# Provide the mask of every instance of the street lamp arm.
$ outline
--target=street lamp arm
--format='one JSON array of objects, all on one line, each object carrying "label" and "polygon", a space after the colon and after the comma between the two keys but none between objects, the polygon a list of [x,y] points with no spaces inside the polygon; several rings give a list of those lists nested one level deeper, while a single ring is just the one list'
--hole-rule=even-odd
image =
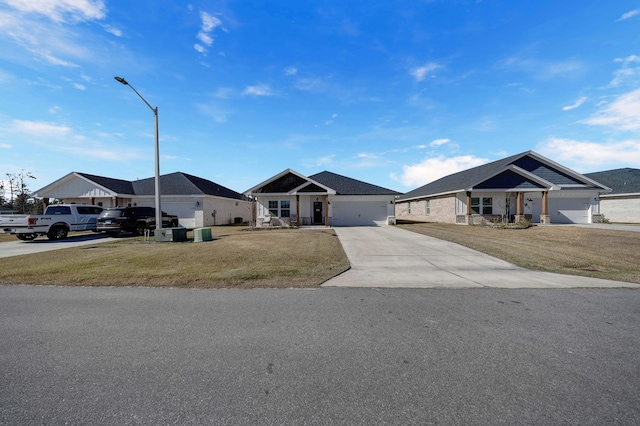
[{"label": "street lamp arm", "polygon": [[131,84],[127,82],[124,78],[116,76],[114,79],[124,85],[126,85],[130,87],[143,101],[154,113],[155,114],[157,114],[157,107],[152,107],[147,101]]}]

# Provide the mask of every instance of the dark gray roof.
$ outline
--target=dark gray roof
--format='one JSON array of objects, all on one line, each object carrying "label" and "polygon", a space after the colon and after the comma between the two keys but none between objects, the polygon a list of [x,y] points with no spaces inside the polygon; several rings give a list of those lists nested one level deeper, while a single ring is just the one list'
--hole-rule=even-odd
[{"label": "dark gray roof", "polygon": [[[242,195],[230,189],[211,181],[181,172],[176,172],[169,174],[160,176],[160,187],[162,195],[209,195],[235,199],[243,199]],[[80,175],[119,194],[138,195],[153,195],[155,192],[155,178],[150,178],[133,181],[134,182],[103,177],[82,173],[77,173]]]},{"label": "dark gray roof", "polygon": [[584,174],[589,178],[597,181],[607,186],[613,190],[610,194],[617,194],[640,193],[640,169],[628,168],[622,168],[611,170]]},{"label": "dark gray roof", "polygon": [[533,189],[541,186],[530,180],[516,179],[515,172],[505,170],[509,165],[514,165],[529,172],[538,177],[554,184],[563,185],[581,184],[596,188],[592,183],[580,178],[580,175],[561,166],[554,166],[552,162],[538,160],[544,158],[532,151],[527,151],[522,153],[449,175],[427,184],[398,197],[399,200],[413,199],[438,194],[443,194],[476,188],[488,188],[487,183],[491,183],[497,188],[510,188]]},{"label": "dark gray roof", "polygon": [[347,177],[327,171],[324,171],[308,177],[311,179],[336,191],[337,195],[399,195],[399,192],[371,184]]},{"label": "dark gray roof", "polygon": [[134,194],[134,190],[131,181],[122,180],[88,174],[86,173],[76,173],[98,184],[99,185],[119,194]]}]

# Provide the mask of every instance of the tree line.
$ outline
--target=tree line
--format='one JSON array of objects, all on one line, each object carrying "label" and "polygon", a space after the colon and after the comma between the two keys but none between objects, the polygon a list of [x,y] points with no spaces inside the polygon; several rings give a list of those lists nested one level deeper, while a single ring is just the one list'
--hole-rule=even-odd
[{"label": "tree line", "polygon": [[35,214],[42,213],[43,209],[43,201],[39,199],[34,198],[29,187],[29,181],[36,178],[32,173],[23,169],[21,172],[13,173],[5,173],[6,180],[0,181],[0,208],[22,214]]}]

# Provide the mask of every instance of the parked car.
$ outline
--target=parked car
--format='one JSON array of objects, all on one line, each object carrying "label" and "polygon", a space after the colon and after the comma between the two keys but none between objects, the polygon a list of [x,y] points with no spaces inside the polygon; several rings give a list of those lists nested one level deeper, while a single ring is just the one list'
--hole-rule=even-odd
[{"label": "parked car", "polygon": [[[155,229],[156,224],[155,215],[155,208],[151,207],[117,207],[113,208],[107,208],[102,211],[97,220],[97,232],[105,232],[111,235],[117,235],[122,231],[135,233],[137,235],[144,235],[145,229]],[[178,226],[178,217],[162,212],[162,228],[172,228]]]},{"label": "parked car", "polygon": [[34,239],[40,235],[46,235],[51,240],[61,240],[67,238],[68,232],[73,231],[79,231],[96,230],[96,224],[97,218],[102,211],[102,207],[92,205],[80,204],[55,204],[47,207],[43,215],[15,214],[4,214],[0,215],[0,233],[16,235],[19,240],[29,241]]}]

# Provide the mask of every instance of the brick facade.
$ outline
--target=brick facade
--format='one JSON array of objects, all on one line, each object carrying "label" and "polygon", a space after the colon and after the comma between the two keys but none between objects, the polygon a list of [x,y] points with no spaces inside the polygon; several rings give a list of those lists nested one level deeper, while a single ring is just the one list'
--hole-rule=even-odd
[{"label": "brick facade", "polygon": [[425,222],[456,223],[456,196],[453,194],[445,196],[430,198],[429,201],[430,206],[428,215],[426,211],[427,205],[427,200],[423,199],[414,200],[410,201],[396,202],[395,209],[396,220],[408,220]]}]

